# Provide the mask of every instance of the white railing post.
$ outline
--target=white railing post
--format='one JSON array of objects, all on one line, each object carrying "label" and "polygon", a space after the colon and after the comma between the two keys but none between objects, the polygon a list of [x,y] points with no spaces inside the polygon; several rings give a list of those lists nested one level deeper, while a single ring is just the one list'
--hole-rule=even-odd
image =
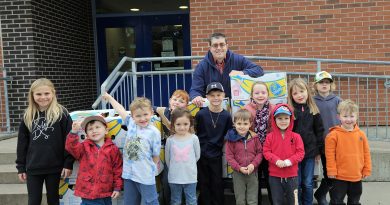
[{"label": "white railing post", "polygon": [[137,68],[136,70],[137,66],[137,62],[133,61],[132,62],[132,68],[131,66],[132,74],[132,78],[133,94],[133,98],[134,100],[137,96]]}]

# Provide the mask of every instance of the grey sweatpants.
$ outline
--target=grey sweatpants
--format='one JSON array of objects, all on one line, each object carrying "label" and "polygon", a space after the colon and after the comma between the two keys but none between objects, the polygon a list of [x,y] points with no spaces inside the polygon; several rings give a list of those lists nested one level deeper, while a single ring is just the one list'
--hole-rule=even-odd
[{"label": "grey sweatpants", "polygon": [[273,205],[298,205],[298,177],[283,178],[271,176],[269,176],[269,182],[272,194]]},{"label": "grey sweatpants", "polygon": [[239,172],[235,171],[234,170],[232,176],[233,178],[233,183],[235,196],[237,205],[257,205],[258,201],[258,174],[257,170],[252,173],[253,174],[247,175],[245,175]]}]

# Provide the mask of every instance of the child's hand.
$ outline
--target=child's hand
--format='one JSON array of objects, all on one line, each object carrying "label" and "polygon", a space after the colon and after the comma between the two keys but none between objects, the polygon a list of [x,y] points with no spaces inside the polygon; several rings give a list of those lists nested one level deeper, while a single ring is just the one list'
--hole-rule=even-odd
[{"label": "child's hand", "polygon": [[105,101],[109,102],[112,97],[111,95],[106,92],[102,95],[102,99]]},{"label": "child's hand", "polygon": [[337,177],[333,175],[328,175],[328,178],[333,179],[335,179]]},{"label": "child's hand", "polygon": [[112,200],[113,199],[117,198],[120,194],[120,192],[118,191],[113,191],[112,195],[111,196]]},{"label": "child's hand", "polygon": [[74,133],[76,133],[81,130],[81,121],[76,121],[72,123],[72,128],[71,132]]},{"label": "child's hand", "polygon": [[286,166],[284,161],[282,160],[277,160],[276,162],[276,166],[278,166],[280,168],[284,168]]},{"label": "child's hand", "polygon": [[61,176],[63,179],[67,178],[72,174],[72,170],[70,169],[63,168],[62,173],[61,171]]},{"label": "child's hand", "polygon": [[26,173],[21,173],[17,175],[19,176],[18,177],[20,181],[24,183],[25,181],[26,183],[27,177]]},{"label": "child's hand", "polygon": [[252,173],[254,170],[254,165],[253,164],[249,164],[247,167],[248,173],[248,175]]},{"label": "child's hand", "polygon": [[244,174],[248,174],[248,168],[246,167],[240,167],[240,172]]},{"label": "child's hand", "polygon": [[320,161],[321,159],[321,155],[316,155],[315,159],[316,161]]},{"label": "child's hand", "polygon": [[192,103],[196,105],[198,107],[202,107],[204,100],[201,96],[199,96],[195,97],[192,101]]}]

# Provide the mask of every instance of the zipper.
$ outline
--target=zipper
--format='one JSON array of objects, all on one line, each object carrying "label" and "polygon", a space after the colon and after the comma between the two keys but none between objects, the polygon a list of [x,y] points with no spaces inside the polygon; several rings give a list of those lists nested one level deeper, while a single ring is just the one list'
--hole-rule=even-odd
[{"label": "zipper", "polygon": [[247,141],[245,138],[244,143],[245,157],[246,165],[248,165],[248,160],[247,147]]},{"label": "zipper", "polygon": [[[97,174],[95,171],[95,175],[93,179],[93,192],[95,192],[95,188],[97,183],[96,180],[96,179],[100,178],[96,176]],[[98,162],[100,151],[104,145],[101,147],[96,149],[99,149],[97,150],[98,154],[97,152],[97,157],[96,162],[97,162],[95,166],[98,166],[99,163]],[[97,170],[99,169],[94,169]]]}]

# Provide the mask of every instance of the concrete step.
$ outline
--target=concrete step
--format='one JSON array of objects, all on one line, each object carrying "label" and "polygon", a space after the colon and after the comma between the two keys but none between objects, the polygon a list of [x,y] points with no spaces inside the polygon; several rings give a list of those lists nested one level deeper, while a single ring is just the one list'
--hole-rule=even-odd
[{"label": "concrete step", "polygon": [[17,138],[10,138],[12,139],[1,140],[0,143],[0,165],[3,164],[14,164],[16,159],[16,150]]},{"label": "concrete step", "polygon": [[0,151],[0,165],[9,164],[15,164],[16,157],[16,153],[1,153]]},{"label": "concrete step", "polygon": [[[24,205],[28,204],[28,199],[27,188],[26,184],[0,184],[0,200],[1,204],[8,205]],[[47,205],[46,198],[46,192],[44,187],[43,192],[42,202],[41,205]]]},{"label": "concrete step", "polygon": [[0,184],[18,184],[23,182],[20,182],[17,175],[17,171],[14,164],[7,164],[3,165],[0,165]]}]

